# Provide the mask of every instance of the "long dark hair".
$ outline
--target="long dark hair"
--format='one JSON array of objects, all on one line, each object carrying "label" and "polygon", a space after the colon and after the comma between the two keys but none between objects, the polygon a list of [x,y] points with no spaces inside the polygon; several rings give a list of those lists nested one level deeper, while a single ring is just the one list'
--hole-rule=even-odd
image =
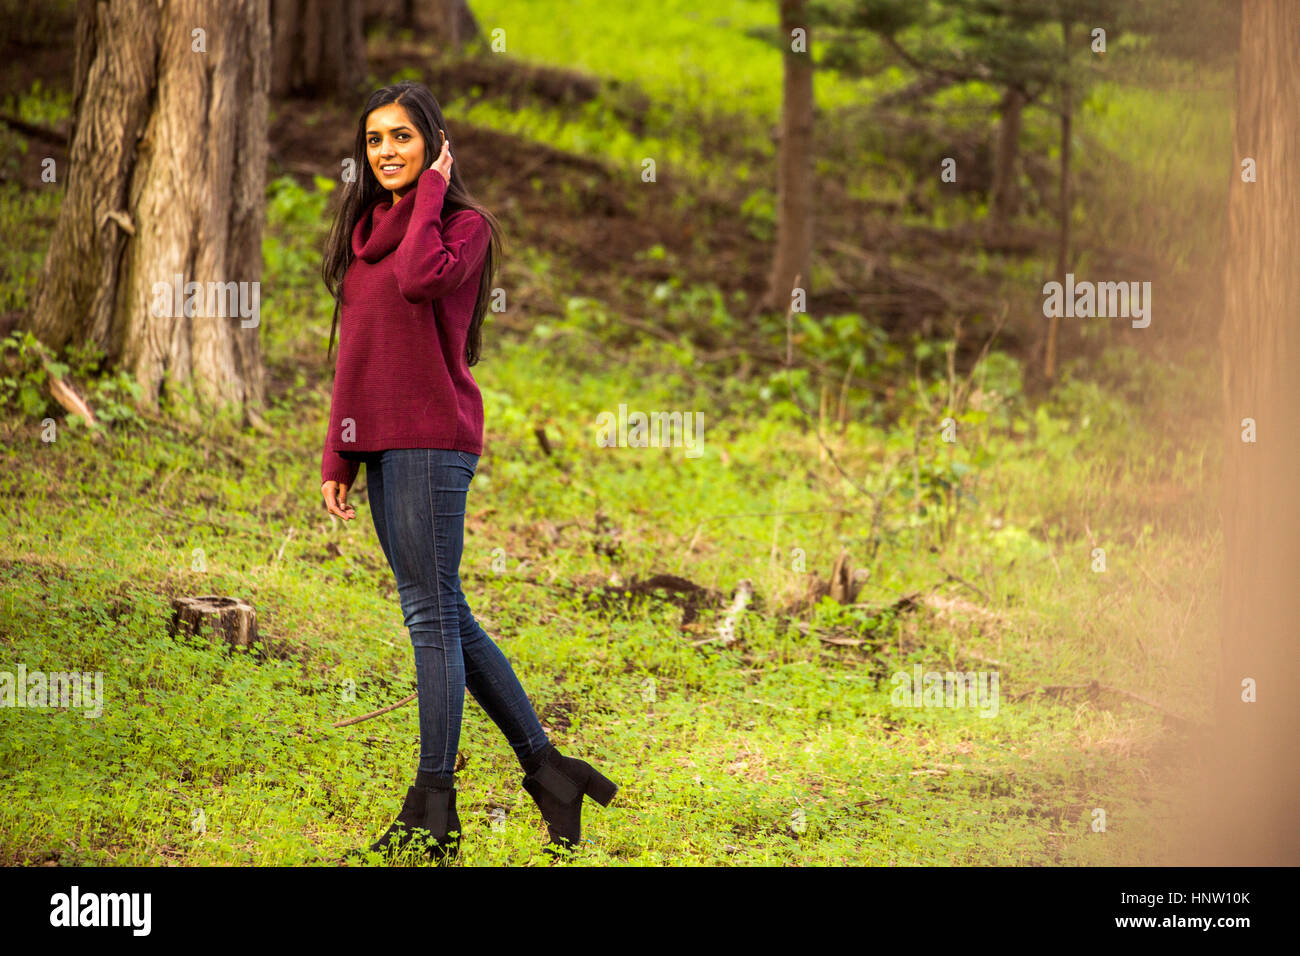
[{"label": "long dark hair", "polygon": [[[427,169],[437,156],[429,154],[440,141],[437,131],[442,128],[452,139],[439,104],[425,85],[410,80],[377,89],[368,99],[357,126],[353,156],[357,177],[344,185],[340,202],[322,258],[322,277],[335,302],[334,315],[326,359],[330,363],[338,321],[343,278],[352,261],[351,237],[357,222],[371,204],[390,192],[379,184],[367,160],[366,129],[369,114],[376,109],[394,102],[402,105],[424,141],[425,153],[422,169]],[[493,279],[501,258],[501,229],[497,218],[472,196],[464,184],[459,161],[454,161],[443,203],[443,218],[463,209],[474,209],[487,221],[491,235],[466,344],[467,365],[478,364],[481,345],[481,324],[486,313]]]}]

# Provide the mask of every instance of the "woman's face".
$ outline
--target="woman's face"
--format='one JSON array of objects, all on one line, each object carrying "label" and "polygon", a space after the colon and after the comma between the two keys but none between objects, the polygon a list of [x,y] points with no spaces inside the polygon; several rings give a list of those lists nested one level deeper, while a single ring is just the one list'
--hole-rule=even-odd
[{"label": "woman's face", "polygon": [[391,103],[373,110],[367,119],[366,136],[368,162],[374,175],[381,186],[392,191],[394,204],[414,186],[419,176],[433,159],[426,159],[424,140],[402,105]]}]

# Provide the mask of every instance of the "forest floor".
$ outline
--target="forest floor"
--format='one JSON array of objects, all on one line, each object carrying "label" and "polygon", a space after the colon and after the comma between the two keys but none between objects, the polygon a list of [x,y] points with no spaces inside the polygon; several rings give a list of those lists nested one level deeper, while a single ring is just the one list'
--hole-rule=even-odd
[{"label": "forest floor", "polygon": [[[557,746],[592,761],[622,787],[613,806],[583,815],[590,864],[1057,865],[1161,863],[1185,826],[1178,798],[1196,759],[1189,728],[1207,720],[1219,601],[1213,396],[1195,372],[1171,367],[1155,345],[1072,340],[1091,361],[1034,395],[1033,325],[1010,321],[983,355],[1000,311],[1022,314],[1035,297],[1034,263],[1050,256],[1051,229],[1031,218],[991,238],[978,222],[941,222],[925,194],[857,199],[835,175],[817,178],[823,277],[786,368],[786,321],[755,311],[772,248],[761,221],[740,215],[748,188],[662,169],[653,185],[627,167],[448,111],[469,185],[506,225],[508,312],[489,315],[477,379],[484,394],[488,441],[470,493],[462,584],[478,619],[508,655]],[[370,526],[363,472],[351,497],[359,517],[345,526],[322,510],[317,472],[330,379],[323,359],[331,312],[317,276],[335,160],[349,154],[355,116],[329,102],[285,101],[272,116],[263,336],[274,439],[215,420],[192,426],[131,413],[121,382],[80,380],[112,425],[102,443],[60,417],[56,442],[40,439],[48,408],[20,410],[15,383],[0,428],[0,670],[103,673],[103,714],[0,707],[0,862],[24,864],[322,864],[384,830],[419,756],[414,703],[341,730],[332,724],[401,700],[415,684],[392,577]],[[459,760],[464,865],[541,864],[542,825],[502,736],[467,694]],[[435,65],[420,44],[378,37],[368,51],[375,76],[421,75],[445,103],[468,96],[578,116],[597,94],[589,72],[503,58]],[[39,157],[67,158],[56,141],[30,134],[28,151],[0,184],[0,223],[12,242],[0,261],[0,336],[22,318],[59,200],[39,176]],[[592,422],[617,407],[701,410],[708,438],[698,459],[676,448],[593,448]],[[174,596],[237,595],[257,607],[262,651],[234,654],[168,632]],[[0,96],[34,125],[59,130],[68,57],[38,50],[0,70]],[[914,673],[997,678],[975,702],[901,698],[896,689]],[[710,159],[737,167],[762,160],[741,120],[711,126]],[[842,552],[857,572],[855,601],[825,595]],[[695,108],[623,88],[636,115]],[[729,638],[719,630],[744,579],[755,593]],[[1099,243],[1093,261],[1138,254]],[[960,441],[939,441],[943,418],[953,417]]]}]

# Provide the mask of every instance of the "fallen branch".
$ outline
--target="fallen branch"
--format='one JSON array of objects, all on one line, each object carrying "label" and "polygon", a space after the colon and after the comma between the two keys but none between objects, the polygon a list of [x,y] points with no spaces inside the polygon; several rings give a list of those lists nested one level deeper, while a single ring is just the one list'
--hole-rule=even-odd
[{"label": "fallen branch", "polygon": [[825,635],[818,633],[817,638],[823,643],[835,646],[859,647],[870,643],[861,639],[829,635]]},{"label": "fallen branch", "polygon": [[58,404],[71,414],[79,415],[86,423],[93,438],[100,441],[104,439],[103,429],[86,402],[59,374],[54,371],[55,357],[48,347],[36,339],[34,343],[34,350],[38,355],[49,378],[49,385],[52,396]]},{"label": "fallen branch", "polygon": [[272,562],[270,563],[275,563],[282,559],[285,548],[294,535],[296,529],[291,527],[279,548]]},{"label": "fallen branch", "polygon": [[102,427],[95,418],[91,409],[75,390],[50,370],[47,363],[46,368],[49,373],[51,394],[60,405],[70,413],[81,416],[89,427],[91,436],[96,440],[102,441],[104,437]]},{"label": "fallen branch", "polygon": [[43,139],[66,147],[68,143],[68,133],[31,123],[6,113],[0,113],[0,122],[27,136]]},{"label": "fallen branch", "polygon": [[887,611],[899,612],[914,609],[918,603],[918,599],[932,591],[940,585],[936,584],[924,590],[910,592],[902,595],[892,603],[886,604],[875,602],[862,602],[846,604],[845,608],[864,609],[879,613]]},{"label": "fallen branch", "polygon": [[1007,667],[1003,662],[977,654],[962,648],[958,648],[957,658],[970,660],[1003,670]]},{"label": "fallen branch", "polygon": [[1186,726],[1196,728],[1204,725],[1169,710],[1162,705],[1139,694],[1093,680],[1085,684],[1063,685],[1047,685],[1009,696],[1011,701],[1017,701],[1037,693],[1042,693],[1051,696],[1061,696],[1069,692],[1086,691],[1092,699],[1103,691],[1134,700],[1159,711],[1169,718]]},{"label": "fallen branch", "polygon": [[417,694],[413,693],[407,697],[391,705],[369,713],[337,722],[332,725],[335,728],[340,728],[373,718],[392,711],[416,699]]},{"label": "fallen branch", "polygon": [[738,585],[734,599],[718,629],[719,636],[724,646],[730,645],[735,639],[735,622],[740,613],[745,609],[753,595],[753,588],[750,579],[742,579]]},{"label": "fallen branch", "polygon": [[992,603],[990,598],[983,590],[940,565],[940,569],[947,575],[947,579],[963,585],[981,597],[987,603]]}]

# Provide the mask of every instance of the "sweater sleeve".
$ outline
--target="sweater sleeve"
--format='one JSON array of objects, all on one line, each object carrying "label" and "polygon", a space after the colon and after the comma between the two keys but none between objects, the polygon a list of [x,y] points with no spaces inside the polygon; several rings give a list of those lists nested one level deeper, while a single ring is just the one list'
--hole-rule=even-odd
[{"label": "sweater sleeve", "polygon": [[417,303],[444,297],[454,291],[465,281],[476,274],[484,262],[490,239],[490,231],[485,220],[474,210],[460,210],[440,227],[441,210],[447,183],[438,171],[431,168],[423,172],[412,199],[416,204],[404,236],[394,253],[394,271],[399,291],[408,302]]},{"label": "sweater sleeve", "polygon": [[337,452],[332,452],[327,449],[323,452],[322,459],[321,476],[322,484],[331,480],[339,482],[350,488],[354,485],[356,476],[359,470],[360,462],[344,460]]},{"label": "sweater sleeve", "polygon": [[321,483],[332,480],[345,484],[350,488],[355,482],[356,476],[359,470],[360,462],[347,460],[328,448],[329,427],[333,420],[334,396],[332,392],[331,398],[330,415],[322,454],[321,471]]}]

